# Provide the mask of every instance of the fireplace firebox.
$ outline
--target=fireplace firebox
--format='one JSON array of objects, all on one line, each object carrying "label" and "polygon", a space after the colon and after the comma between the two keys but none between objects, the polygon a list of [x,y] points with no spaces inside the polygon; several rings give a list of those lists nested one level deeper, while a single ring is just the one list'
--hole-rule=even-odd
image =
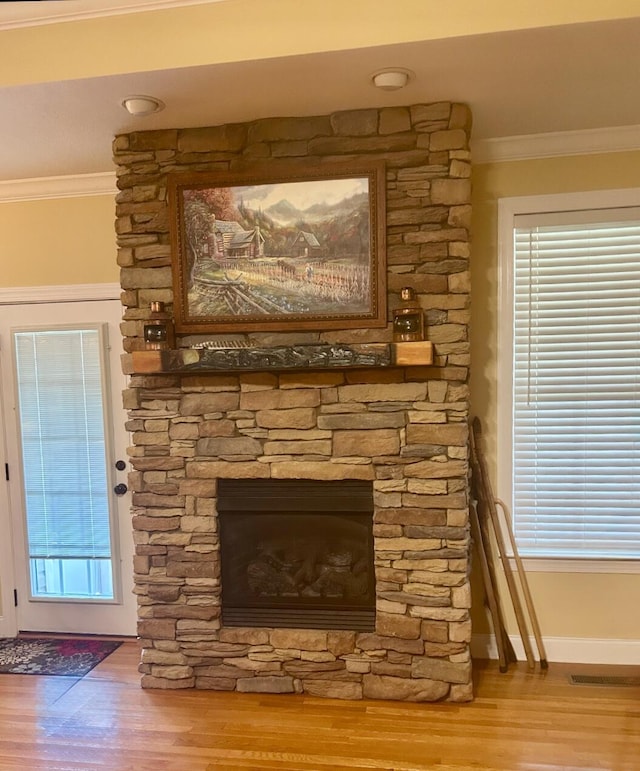
[{"label": "fireplace firebox", "polygon": [[219,479],[217,503],[220,527],[222,594],[222,621],[225,626],[234,626],[333,629],[373,631],[375,623],[375,584],[373,560],[373,492],[371,482],[356,480],[325,481],[305,480],[241,480]]}]

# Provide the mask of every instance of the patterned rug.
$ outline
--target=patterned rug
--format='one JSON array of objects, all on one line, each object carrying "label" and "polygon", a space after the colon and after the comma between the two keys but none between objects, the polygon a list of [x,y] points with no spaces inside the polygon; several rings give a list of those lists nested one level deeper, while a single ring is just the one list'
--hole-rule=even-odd
[{"label": "patterned rug", "polygon": [[58,638],[0,638],[0,674],[26,674],[83,677],[105,658],[120,646],[121,642],[92,639]]}]

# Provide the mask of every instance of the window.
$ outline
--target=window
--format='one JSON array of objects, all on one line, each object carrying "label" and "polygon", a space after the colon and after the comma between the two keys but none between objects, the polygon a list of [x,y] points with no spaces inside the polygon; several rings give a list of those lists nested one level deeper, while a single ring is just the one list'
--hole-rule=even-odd
[{"label": "window", "polygon": [[619,191],[610,193],[502,200],[500,210],[501,254],[501,299],[499,373],[500,496],[510,501],[517,544],[522,556],[550,558],[640,559],[640,191]]},{"label": "window", "polygon": [[113,599],[110,497],[106,468],[105,408],[103,387],[104,341],[98,328],[60,328],[56,329],[18,330],[13,332],[19,405],[19,422],[24,474],[24,490],[32,595],[39,598],[48,597]]}]

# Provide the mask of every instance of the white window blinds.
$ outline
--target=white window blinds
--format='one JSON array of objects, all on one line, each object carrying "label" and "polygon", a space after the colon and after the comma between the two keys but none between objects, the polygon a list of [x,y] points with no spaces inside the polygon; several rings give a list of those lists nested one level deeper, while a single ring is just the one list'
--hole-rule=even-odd
[{"label": "white window blinds", "polygon": [[105,427],[102,382],[102,342],[98,329],[62,329],[53,331],[16,331],[14,335],[19,406],[20,431],[23,458],[25,502],[28,530],[29,554],[30,558],[76,558],[85,559],[108,558],[111,553],[109,493],[105,462]]},{"label": "white window blinds", "polygon": [[543,557],[640,558],[640,209],[628,209],[515,216],[514,243],[513,508],[515,535],[523,555]]}]

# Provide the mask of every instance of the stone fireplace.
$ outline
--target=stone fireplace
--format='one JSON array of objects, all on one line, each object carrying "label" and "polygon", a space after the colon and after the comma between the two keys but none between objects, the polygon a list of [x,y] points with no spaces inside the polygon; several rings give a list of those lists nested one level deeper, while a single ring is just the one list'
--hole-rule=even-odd
[{"label": "stone fireplace", "polygon": [[[203,688],[244,692],[299,693],[348,699],[373,698],[425,701],[471,699],[468,491],[468,338],[470,198],[469,111],[464,105],[442,103],[346,112],[310,118],[267,119],[248,124],[142,132],[115,137],[114,154],[118,166],[117,229],[124,315],[125,370],[132,376],[124,398],[129,417],[136,592],[138,596],[142,686],[153,688]],[[261,372],[139,371],[130,363],[131,352],[140,349],[150,301],[173,303],[166,175],[175,171],[231,169],[276,159],[321,162],[341,159],[384,160],[386,172],[387,289],[390,320],[402,286],[416,290],[435,352],[433,365]],[[251,334],[261,346],[309,343],[383,343],[391,341],[391,323],[384,329]],[[177,345],[187,348],[200,340],[183,336]]]}]

